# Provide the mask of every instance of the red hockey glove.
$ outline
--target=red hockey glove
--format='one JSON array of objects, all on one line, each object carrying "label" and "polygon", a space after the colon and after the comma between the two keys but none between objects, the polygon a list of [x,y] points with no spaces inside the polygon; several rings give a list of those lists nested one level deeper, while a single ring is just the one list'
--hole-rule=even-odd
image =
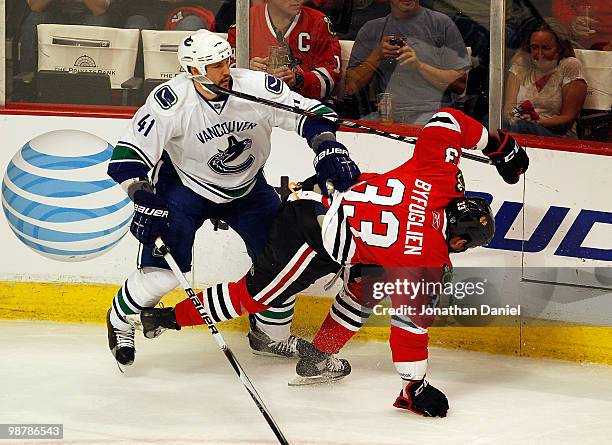
[{"label": "red hockey glove", "polygon": [[518,144],[513,137],[503,130],[498,130],[499,136],[490,135],[488,144],[483,150],[483,154],[489,157],[495,166],[499,174],[509,184],[514,184],[518,182],[520,175],[524,173],[528,169],[529,163],[529,159],[526,152],[523,147]]},{"label": "red hockey glove", "polygon": [[525,100],[512,109],[512,113],[514,117],[519,118],[525,114],[529,115],[533,121],[539,121],[539,115],[531,101]]},{"label": "red hockey glove", "polygon": [[397,398],[393,406],[402,409],[406,409],[423,416],[428,417],[446,417],[449,406],[446,396],[439,390],[432,386],[425,379],[410,381]]}]

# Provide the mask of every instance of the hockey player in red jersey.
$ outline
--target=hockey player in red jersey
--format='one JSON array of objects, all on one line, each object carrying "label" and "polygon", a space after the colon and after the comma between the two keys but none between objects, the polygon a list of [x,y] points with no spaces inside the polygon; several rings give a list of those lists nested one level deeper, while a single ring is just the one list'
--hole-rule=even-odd
[{"label": "hockey player in red jersey", "polygon": [[[260,71],[267,71],[269,50],[270,46],[282,46],[287,48],[290,55],[287,66],[277,69],[271,73],[288,84],[290,88],[306,97],[325,99],[331,95],[341,76],[341,53],[339,41],[335,33],[330,19],[319,11],[302,5],[302,0],[269,0],[265,3],[254,6],[250,9],[250,68]],[[228,33],[228,41],[235,48],[236,36],[236,27],[231,27]]]},{"label": "hockey player in red jersey", "polygon": [[[390,282],[397,278],[413,280],[441,281],[452,266],[449,255],[488,243],[494,235],[494,220],[489,206],[483,199],[464,196],[464,183],[458,164],[463,149],[481,149],[492,161],[506,182],[515,183],[528,166],[527,153],[505,132],[492,136],[476,121],[454,109],[443,109],[434,115],[420,133],[412,158],[395,169],[382,174],[362,174],[357,184],[344,193],[334,193],[332,200],[311,190],[307,180],[298,194],[299,199],[287,202],[273,224],[265,251],[257,257],[250,272],[237,282],[218,284],[198,294],[213,321],[221,321],[273,307],[278,308],[292,303],[295,295],[323,276],[333,273],[343,276],[344,284],[312,344],[305,342],[298,346],[301,357],[297,365],[298,384],[313,383],[341,378],[351,372],[349,362],[334,356],[364,323],[372,312],[373,297],[363,290],[374,280]],[[445,416],[449,404],[443,393],[425,381],[428,351],[427,327],[433,322],[431,317],[393,315],[390,341],[394,363],[403,381],[403,388],[394,405],[427,416]],[[155,337],[166,328],[174,329],[204,323],[188,298],[173,308],[143,310],[139,320],[146,336]],[[423,305],[433,304],[429,295],[418,295],[417,302]],[[391,294],[393,306],[399,306],[404,302]]]}]

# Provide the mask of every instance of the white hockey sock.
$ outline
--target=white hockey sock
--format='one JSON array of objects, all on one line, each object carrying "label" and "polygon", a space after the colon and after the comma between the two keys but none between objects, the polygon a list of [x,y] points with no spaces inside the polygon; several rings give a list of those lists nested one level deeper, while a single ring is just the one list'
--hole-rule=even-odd
[{"label": "white hockey sock", "polygon": [[428,361],[427,359],[411,362],[394,362],[397,371],[400,375],[402,379],[404,389],[411,381],[424,379],[426,373]]},{"label": "white hockey sock", "polygon": [[290,328],[293,318],[295,303],[295,297],[292,297],[280,307],[271,307],[262,312],[255,314],[256,323],[256,327],[262,331],[274,341],[284,341],[288,339],[290,335]]},{"label": "white hockey sock", "polygon": [[125,318],[126,315],[132,315],[140,313],[144,309],[154,307],[161,299],[165,294],[173,289],[178,285],[178,281],[172,271],[164,269],[147,267],[133,272],[124,283],[115,296],[112,302],[112,308],[110,316],[111,324],[116,328],[122,330],[126,330],[130,327]]}]

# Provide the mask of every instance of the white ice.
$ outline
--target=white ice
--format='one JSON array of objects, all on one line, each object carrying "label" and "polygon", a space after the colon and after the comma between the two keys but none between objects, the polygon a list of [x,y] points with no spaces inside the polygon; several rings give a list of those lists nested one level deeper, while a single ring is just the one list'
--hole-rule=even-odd
[{"label": "white ice", "polygon": [[[539,444],[612,444],[612,367],[520,358],[431,348],[428,380],[448,395],[451,408],[446,419],[425,418],[391,407],[401,385],[393,368],[387,343],[352,342],[342,355],[351,361],[354,373],[336,384],[289,388],[287,382],[294,374],[294,361],[252,355],[249,351],[244,334],[226,333],[225,337],[291,444]],[[256,407],[208,332],[201,330],[186,330],[166,333],[154,341],[137,337],[137,360],[125,375],[120,373],[107,347],[105,326],[3,321],[0,325],[0,423],[64,423],[64,444],[274,444],[275,439]],[[27,441],[33,445],[51,442]]]}]

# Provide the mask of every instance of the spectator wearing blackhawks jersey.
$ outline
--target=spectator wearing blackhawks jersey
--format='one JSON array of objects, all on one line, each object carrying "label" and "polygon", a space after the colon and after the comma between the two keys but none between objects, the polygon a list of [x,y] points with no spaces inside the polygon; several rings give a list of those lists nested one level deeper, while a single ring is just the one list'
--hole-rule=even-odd
[{"label": "spectator wearing blackhawks jersey", "polygon": [[[268,244],[263,254],[257,257],[250,272],[236,282],[219,284],[198,294],[209,314],[217,322],[249,313],[293,305],[296,295],[317,280],[331,273],[342,274],[344,285],[312,343],[302,342],[296,346],[301,356],[296,368],[298,377],[293,384],[310,384],[342,378],[350,373],[350,363],[334,356],[364,324],[378,300],[372,292],[374,283],[394,283],[396,279],[417,283],[441,283],[453,267],[448,253],[457,253],[488,243],[494,235],[494,220],[488,203],[480,198],[464,197],[464,181],[458,165],[463,149],[480,149],[491,159],[506,182],[514,185],[528,166],[527,153],[505,132],[491,136],[481,124],[456,109],[442,109],[433,116],[420,133],[411,159],[396,168],[381,174],[364,173],[349,191],[335,193],[332,200],[312,190],[314,181],[306,181],[296,198],[285,205],[273,224]],[[416,296],[414,305],[411,297],[387,291],[395,308],[410,304],[416,314],[392,315],[390,343],[393,361],[403,381],[402,389],[393,406],[428,416],[445,416],[449,405],[444,394],[425,381],[428,353],[427,329],[434,317],[421,315],[421,308],[435,303],[428,292]],[[159,335],[164,328],[177,329],[202,323],[200,316],[188,298],[173,308],[153,309],[142,312],[139,322],[147,337]]]},{"label": "spectator wearing blackhawks jersey", "polygon": [[[341,74],[340,44],[329,18],[319,11],[302,5],[302,0],[269,0],[264,4],[255,5],[250,10],[250,68],[259,71],[269,71],[268,62],[269,47],[280,46],[287,48],[289,53],[288,65],[274,70],[272,74],[287,83],[291,89],[307,97],[322,99],[328,98],[332,94]],[[233,26],[228,33],[228,41],[235,48],[236,30]]]},{"label": "spectator wearing blackhawks jersey", "polygon": [[[322,116],[335,116],[334,112],[316,100],[306,98],[291,90],[280,80],[265,73],[230,67],[231,47],[226,40],[207,30],[201,30],[182,40],[177,55],[184,72],[153,90],[142,107],[136,112],[128,128],[115,147],[107,172],[126,192],[134,204],[135,211],[130,230],[141,243],[138,266],[115,295],[107,315],[109,348],[120,365],[131,366],[135,357],[134,331],[125,318],[155,306],[164,294],[178,286],[178,280],[163,258],[155,253],[153,243],[159,235],[170,249],[182,272],[191,270],[193,245],[196,232],[207,219],[224,220],[243,240],[252,259],[265,248],[269,228],[280,206],[279,197],[263,176],[263,168],[270,153],[272,127],[280,127],[304,137],[316,154],[316,172],[322,184],[329,180],[345,191],[358,178],[359,170],[349,157],[346,148],[335,139],[335,124],[328,119],[308,118],[235,97],[213,93],[207,86],[214,84],[220,87],[250,94],[287,105],[302,107]],[[299,339],[295,337],[278,338],[267,335],[264,325],[257,333],[268,353],[294,351]]]}]

